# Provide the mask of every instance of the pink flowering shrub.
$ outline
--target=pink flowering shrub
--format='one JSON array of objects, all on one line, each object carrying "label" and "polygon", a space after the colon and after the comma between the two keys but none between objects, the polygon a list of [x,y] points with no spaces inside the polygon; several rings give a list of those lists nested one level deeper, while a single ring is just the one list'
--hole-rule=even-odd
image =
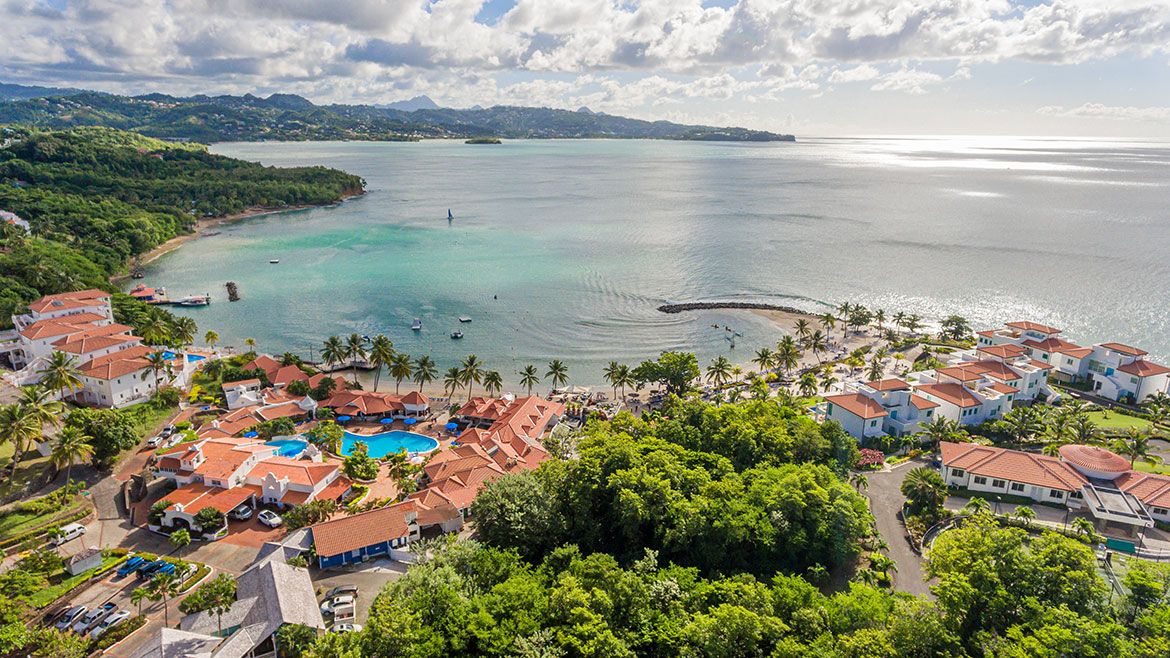
[{"label": "pink flowering shrub", "polygon": [[856,464],[856,468],[861,469],[873,469],[880,468],[884,462],[886,456],[881,451],[867,448],[862,448],[859,452],[859,457]]}]

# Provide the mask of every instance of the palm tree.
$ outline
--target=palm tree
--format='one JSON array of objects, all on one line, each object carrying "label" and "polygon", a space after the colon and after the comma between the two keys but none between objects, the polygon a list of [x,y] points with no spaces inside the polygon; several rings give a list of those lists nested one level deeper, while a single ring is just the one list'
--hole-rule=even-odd
[{"label": "palm tree", "polygon": [[159,379],[159,373],[165,370],[169,367],[169,362],[164,356],[163,352],[153,352],[145,357],[149,364],[149,368],[153,374],[154,380],[154,386],[156,391],[160,388]]},{"label": "palm tree", "polygon": [[796,341],[790,336],[785,336],[778,342],[777,351],[774,358],[775,362],[784,372],[786,378],[793,369],[799,366],[801,353]]},{"label": "palm tree", "polygon": [[818,381],[814,372],[810,371],[803,374],[799,380],[798,385],[798,390],[803,397],[815,397],[818,390]]},{"label": "palm tree", "polygon": [[713,360],[707,370],[706,377],[708,382],[713,384],[718,388],[723,386],[730,378],[731,363],[725,356],[720,356]]},{"label": "palm tree", "polygon": [[521,372],[520,384],[527,388],[528,394],[531,397],[533,388],[541,381],[535,366],[529,364]]},{"label": "palm tree", "polygon": [[628,365],[622,363],[619,367],[615,384],[621,388],[623,399],[625,396],[627,386],[633,386],[635,382],[633,377],[632,370]]},{"label": "palm tree", "polygon": [[14,452],[10,467],[10,479],[14,473],[28,446],[42,436],[42,427],[33,416],[22,405],[16,404],[0,405],[0,444],[11,443],[14,448]]},{"label": "palm tree", "polygon": [[429,356],[424,355],[418,358],[415,364],[413,376],[413,381],[419,385],[419,392],[421,392],[424,385],[434,381],[437,375],[437,367]]},{"label": "palm tree", "polygon": [[482,378],[482,382],[489,396],[495,396],[503,387],[502,377],[498,371],[491,370],[485,372]]},{"label": "palm tree", "polygon": [[467,386],[468,392],[468,401],[472,396],[473,385],[482,381],[483,369],[477,355],[469,355],[464,359],[460,373],[461,373],[462,382]]},{"label": "palm tree", "polygon": [[794,327],[794,331],[798,340],[804,341],[808,338],[811,332],[810,324],[804,317],[796,320]]},{"label": "palm tree", "polygon": [[154,596],[162,600],[164,609],[164,622],[165,626],[169,627],[169,612],[167,604],[169,598],[177,594],[180,584],[177,577],[172,573],[167,573],[154,576],[152,581],[150,587]]},{"label": "palm tree", "polygon": [[827,338],[831,336],[831,330],[836,327],[836,317],[830,312],[825,312],[818,318],[825,331],[826,337]]},{"label": "palm tree", "polygon": [[934,513],[941,509],[947,496],[947,487],[938,471],[928,466],[920,466],[908,472],[902,483],[900,489],[913,509]]},{"label": "palm tree", "polygon": [[827,341],[825,335],[819,330],[815,330],[808,338],[807,343],[809,348],[817,358],[819,364],[821,363],[820,352],[827,350]]},{"label": "palm tree", "polygon": [[930,422],[920,425],[919,436],[931,445],[933,450],[937,450],[941,441],[962,441],[966,439],[966,433],[958,422],[940,415],[934,417]]},{"label": "palm tree", "polygon": [[1152,452],[1151,435],[1149,429],[1143,430],[1134,427],[1129,427],[1124,436],[1115,443],[1114,448],[1121,455],[1131,457],[1131,471],[1138,459],[1151,464],[1157,463],[1161,459]]},{"label": "palm tree", "polygon": [[871,360],[867,372],[867,376],[870,381],[876,381],[882,379],[885,371],[884,364],[881,358],[876,355]]},{"label": "palm tree", "polygon": [[369,353],[370,364],[375,368],[374,383],[374,390],[377,390],[380,381],[380,377],[383,367],[390,364],[394,361],[396,354],[394,350],[392,341],[384,335],[378,334],[372,341]]},{"label": "palm tree", "polygon": [[1006,414],[999,424],[999,429],[1009,435],[1017,442],[1027,442],[1043,432],[1045,427],[1034,407],[1019,407]]},{"label": "palm tree", "polygon": [[171,331],[171,339],[180,347],[185,347],[191,345],[194,341],[197,330],[197,326],[194,319],[186,316],[179,316],[173,321]]},{"label": "palm tree", "polygon": [[868,489],[868,478],[864,474],[858,473],[850,474],[850,481],[858,492],[863,491]]},{"label": "palm tree", "polygon": [[321,353],[322,359],[330,369],[342,362],[346,359],[346,348],[338,336],[331,336],[324,341]]},{"label": "palm tree", "polygon": [[827,393],[831,392],[832,386],[836,385],[839,381],[834,375],[830,368],[824,368],[820,378],[820,387]]},{"label": "palm tree", "polygon": [[71,469],[73,465],[91,459],[94,454],[94,447],[88,442],[93,439],[76,427],[69,426],[62,429],[57,437],[51,453],[51,459],[56,468],[60,469],[63,464],[66,468],[66,483],[71,482]]},{"label": "palm tree", "polygon": [[462,376],[458,367],[451,367],[446,372],[443,379],[444,389],[449,399],[453,399],[454,395],[458,388],[462,387]]},{"label": "palm tree", "polygon": [[255,352],[257,341],[253,338],[249,337],[244,339],[244,342],[247,347],[249,352]]},{"label": "palm tree", "polygon": [[212,330],[208,330],[204,336],[204,341],[210,348],[214,349],[219,340],[219,335],[216,331]]},{"label": "palm tree", "polygon": [[761,374],[772,366],[775,356],[774,352],[770,348],[765,346],[760,348],[756,351],[755,356],[752,360],[753,363],[758,366]]},{"label": "palm tree", "polygon": [[411,376],[413,369],[413,364],[410,356],[404,353],[395,353],[390,363],[390,375],[395,378],[396,382],[395,394],[398,394],[402,380],[407,379]]},{"label": "palm tree", "polygon": [[140,586],[133,590],[130,595],[130,602],[137,605],[139,617],[142,613],[142,603],[146,600],[151,600],[151,593],[147,587]]},{"label": "palm tree", "polygon": [[620,366],[616,361],[610,361],[603,371],[603,377],[611,386],[613,390],[614,398],[617,399],[617,393],[618,383],[617,383]]},{"label": "palm tree", "polygon": [[901,327],[905,327],[907,315],[903,312],[898,311],[892,317],[892,321],[896,326]]},{"label": "palm tree", "polygon": [[157,309],[151,308],[143,322],[139,324],[138,329],[146,343],[152,345],[163,345],[168,343],[171,338],[171,326],[167,318],[162,312]]},{"label": "palm tree", "polygon": [[353,381],[356,385],[357,361],[366,359],[367,353],[364,344],[364,340],[362,336],[356,333],[351,333],[346,340],[345,347],[345,356],[350,362]]},{"label": "palm tree", "polygon": [[982,513],[989,513],[991,510],[991,505],[986,499],[979,497],[971,497],[962,509],[964,513],[971,515],[976,515]]},{"label": "palm tree", "polygon": [[568,380],[568,369],[566,365],[558,359],[554,359],[548,365],[548,370],[545,377],[549,378],[551,384],[554,389],[564,386]]},{"label": "palm tree", "polygon": [[916,314],[912,314],[905,319],[905,326],[911,334],[915,334],[922,325],[920,316]]},{"label": "palm tree", "polygon": [[80,372],[76,359],[65,352],[53,351],[49,356],[43,368],[37,371],[41,378],[41,384],[64,397],[64,392],[68,389],[70,396],[83,387],[80,377]]},{"label": "palm tree", "polygon": [[1073,412],[1075,414],[1072,419],[1071,427],[1075,441],[1079,443],[1086,444],[1095,442],[1098,438],[1100,434],[1099,428],[1096,424],[1090,417],[1083,413]]},{"label": "palm tree", "polygon": [[883,309],[879,309],[874,312],[873,317],[874,321],[876,322],[879,333],[881,333],[884,331],[883,326],[886,319],[886,314]]},{"label": "palm tree", "polygon": [[49,426],[59,426],[61,422],[61,415],[64,410],[64,404],[51,398],[53,392],[43,386],[34,385],[21,387],[17,402],[24,410],[40,427]]},{"label": "palm tree", "polygon": [[1092,542],[1096,535],[1096,530],[1092,522],[1083,517],[1077,517],[1072,523],[1072,527],[1077,530],[1078,535],[1086,539],[1087,541]]},{"label": "palm tree", "polygon": [[1020,505],[1015,511],[1014,515],[1021,520],[1026,528],[1031,528],[1031,523],[1036,517],[1036,513],[1031,507],[1024,505]]}]

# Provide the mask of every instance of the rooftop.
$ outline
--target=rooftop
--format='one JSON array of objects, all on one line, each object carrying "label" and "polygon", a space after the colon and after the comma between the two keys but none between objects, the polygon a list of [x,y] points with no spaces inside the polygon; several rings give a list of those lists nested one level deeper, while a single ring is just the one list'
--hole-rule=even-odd
[{"label": "rooftop", "polygon": [[1001,479],[1066,491],[1080,490],[1088,482],[1081,474],[1059,459],[1038,454],[967,443],[940,442],[943,464],[949,468],[958,468],[977,475]]},{"label": "rooftop", "polygon": [[1061,329],[1039,323],[1028,321],[1005,322],[1005,326],[1023,331],[1032,331],[1045,334],[1054,334],[1061,333]]},{"label": "rooftop", "polygon": [[1071,444],[1059,447],[1060,457],[1065,461],[1079,467],[1093,471],[1111,473],[1121,473],[1130,471],[1131,465],[1129,461],[1114,453],[1101,447],[1079,444]]},{"label": "rooftop", "polygon": [[880,403],[864,395],[855,393],[825,396],[825,400],[862,419],[869,419],[887,416],[888,412],[884,409]]}]

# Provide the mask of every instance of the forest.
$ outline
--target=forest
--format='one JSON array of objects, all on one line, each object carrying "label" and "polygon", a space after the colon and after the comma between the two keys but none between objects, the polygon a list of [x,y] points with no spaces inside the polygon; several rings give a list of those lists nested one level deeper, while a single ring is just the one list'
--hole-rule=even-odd
[{"label": "forest", "polygon": [[114,290],[108,279],[125,271],[130,259],[195,228],[200,218],[227,216],[253,207],[276,208],[333,203],[362,191],[364,183],[359,177],[324,167],[276,168],[212,154],[203,145],[167,142],[113,129],[87,127],[51,132],[11,127],[3,128],[3,146],[0,150],[0,208],[29,221],[31,234],[7,223],[0,225],[0,327],[9,327],[11,314],[39,296],[92,287]]}]

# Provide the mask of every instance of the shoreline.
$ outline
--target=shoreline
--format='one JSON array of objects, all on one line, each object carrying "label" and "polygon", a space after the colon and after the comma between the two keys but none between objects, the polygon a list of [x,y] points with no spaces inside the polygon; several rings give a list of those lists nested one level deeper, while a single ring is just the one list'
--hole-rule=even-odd
[{"label": "shoreline", "polygon": [[[364,189],[356,193],[344,193],[338,201],[326,204],[300,204],[282,207],[250,207],[238,213],[216,217],[198,219],[192,232],[178,235],[141,254],[136,257],[140,265],[147,265],[160,257],[177,249],[187,242],[203,237],[205,230],[261,216],[319,208],[324,208],[339,205],[351,198],[366,194]],[[117,284],[129,279],[131,274],[128,268],[127,273],[114,275],[109,278],[110,283]]]}]

